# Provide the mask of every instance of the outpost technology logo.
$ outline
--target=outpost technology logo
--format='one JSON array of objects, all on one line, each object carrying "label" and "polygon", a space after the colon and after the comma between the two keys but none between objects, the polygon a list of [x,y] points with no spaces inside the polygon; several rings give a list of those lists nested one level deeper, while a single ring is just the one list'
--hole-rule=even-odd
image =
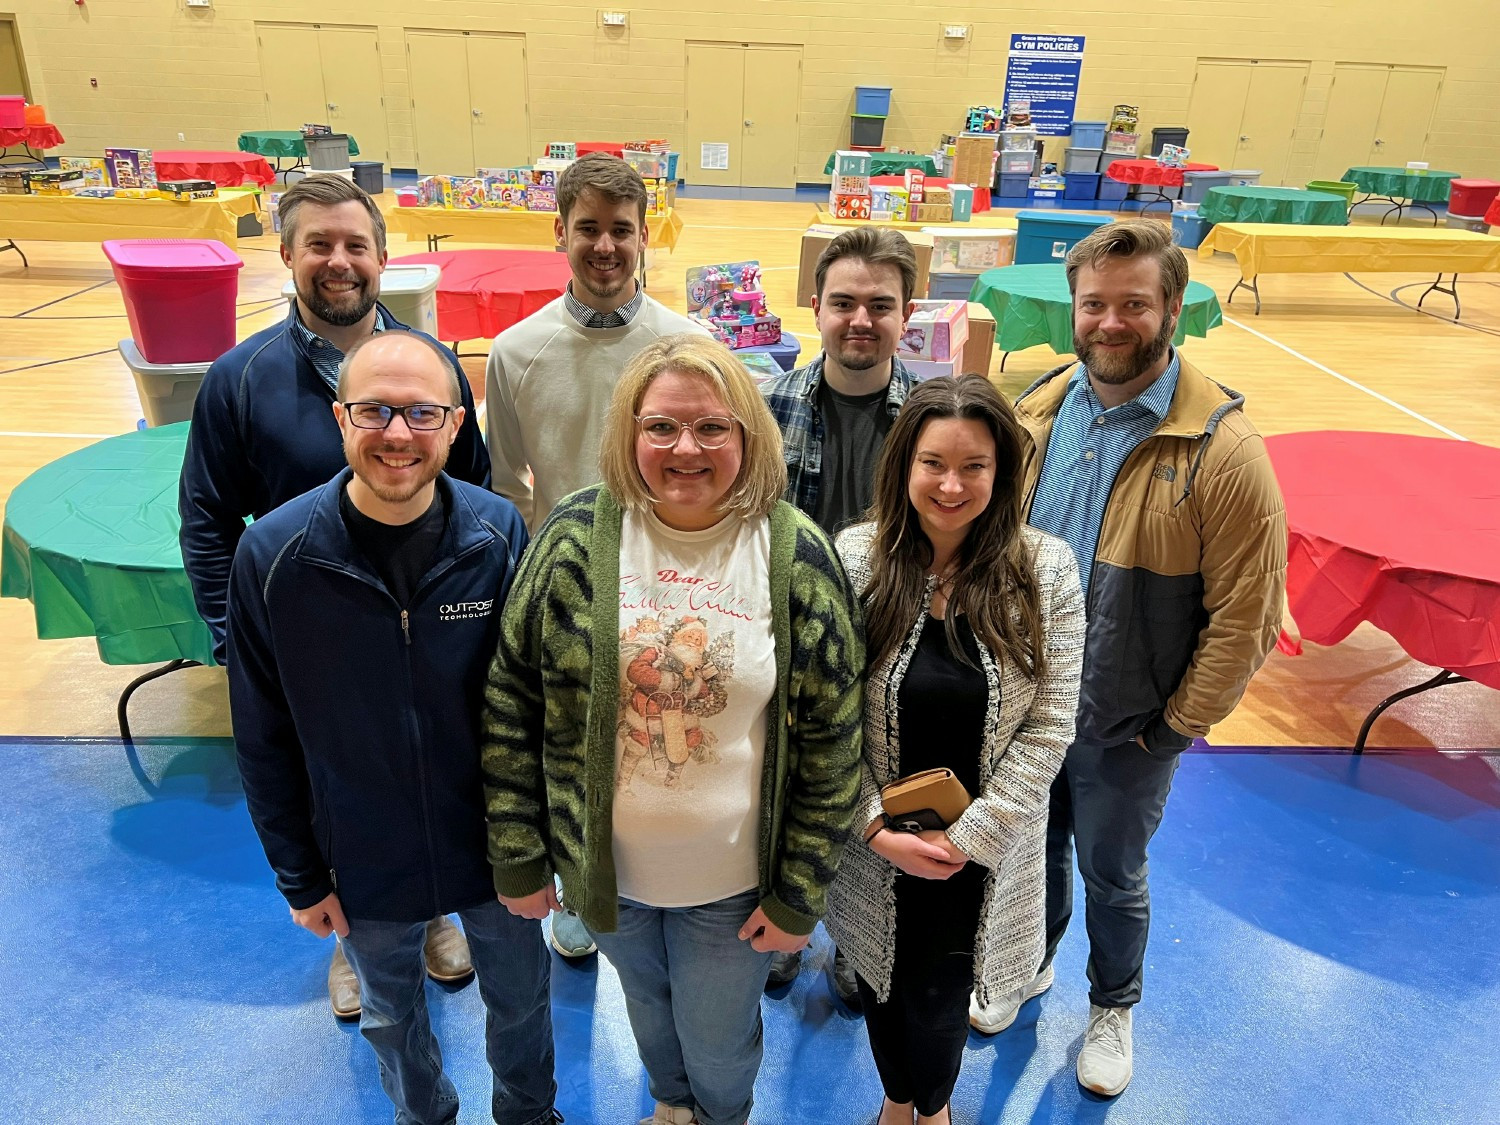
[{"label": "outpost technology logo", "polygon": [[494,598],[489,600],[452,603],[447,603],[439,605],[439,621],[452,621],[485,617],[491,613],[494,603]]}]

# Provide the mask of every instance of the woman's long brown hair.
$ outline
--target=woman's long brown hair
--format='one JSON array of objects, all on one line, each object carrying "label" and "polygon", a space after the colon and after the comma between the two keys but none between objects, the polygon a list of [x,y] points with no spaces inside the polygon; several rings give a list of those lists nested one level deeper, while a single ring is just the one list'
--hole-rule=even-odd
[{"label": "woman's long brown hair", "polygon": [[931,379],[914,387],[889,431],[876,465],[873,502],[869,514],[876,523],[870,582],[862,594],[871,667],[890,657],[903,644],[921,607],[926,578],[934,559],[933,549],[908,498],[908,485],[922,428],[931,420],[952,418],[978,420],[988,428],[996,444],[996,479],[988,506],[972,522],[957,555],[958,564],[945,615],[945,631],[951,653],[972,666],[958,640],[955,623],[959,614],[966,615],[974,636],[995,655],[1010,658],[1034,680],[1044,672],[1040,595],[1031,558],[1022,538],[1021,469],[1026,438],[1009,404],[985,377],[974,374]]}]

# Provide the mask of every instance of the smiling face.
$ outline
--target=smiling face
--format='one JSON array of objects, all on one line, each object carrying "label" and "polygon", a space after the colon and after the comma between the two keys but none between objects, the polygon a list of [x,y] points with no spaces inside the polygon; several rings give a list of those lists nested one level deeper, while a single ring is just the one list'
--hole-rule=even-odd
[{"label": "smiling face", "polygon": [[612,311],[634,297],[636,270],[648,236],[640,217],[640,204],[630,200],[613,202],[592,187],[581,193],[566,217],[555,220],[555,232],[559,245],[565,249],[573,276],[575,297],[601,312]]},{"label": "smiling face", "polygon": [[[427,510],[434,481],[443,468],[465,413],[462,405],[448,412],[444,425],[438,430],[411,430],[403,416],[393,416],[385,430],[354,427],[341,402],[333,404],[342,433],[345,456],[355,475],[349,491],[360,510],[380,519],[382,515],[369,509],[369,502],[389,516],[382,522],[401,523],[410,508],[412,518]],[[378,334],[354,356],[344,381],[344,399],[348,402],[375,402],[395,407],[421,403],[448,406],[455,405],[451,374],[431,347],[408,336]]]},{"label": "smiling face", "polygon": [[661,449],[650,444],[637,425],[635,448],[637,468],[650,495],[657,501],[653,510],[665,525],[680,530],[704,530],[724,517],[720,505],[737,480],[743,460],[744,430],[737,422],[726,444],[718,449],[701,449],[690,427],[698,419],[711,416],[732,416],[731,410],[708,379],[668,369],[651,381],[635,414],[640,417],[661,416],[674,419],[683,426],[673,447]]},{"label": "smiling face", "polygon": [[900,270],[893,263],[872,264],[858,257],[839,258],[828,266],[821,295],[813,297],[813,307],[825,354],[847,372],[866,371],[888,363],[896,353],[909,309],[902,301],[902,280]]},{"label": "smiling face", "polygon": [[1181,308],[1180,299],[1169,309],[1163,289],[1160,264],[1152,257],[1143,255],[1134,258],[1108,257],[1096,265],[1086,264],[1077,271],[1074,300],[1074,349],[1092,380],[1111,386],[1125,386],[1139,380],[1141,391],[1164,372],[1169,361],[1168,352]]},{"label": "smiling face", "polygon": [[925,534],[935,543],[962,539],[975,519],[985,510],[991,499],[996,473],[997,451],[993,435],[984,421],[962,418],[933,418],[922,425],[908,479],[908,499]]},{"label": "smiling face", "polygon": [[282,259],[292,271],[300,312],[306,325],[317,333],[319,321],[338,328],[352,327],[371,314],[379,294],[380,277],[387,255],[378,246],[371,217],[361,202],[352,200],[332,205],[303,201],[295,211],[295,232],[290,246],[281,246]]}]

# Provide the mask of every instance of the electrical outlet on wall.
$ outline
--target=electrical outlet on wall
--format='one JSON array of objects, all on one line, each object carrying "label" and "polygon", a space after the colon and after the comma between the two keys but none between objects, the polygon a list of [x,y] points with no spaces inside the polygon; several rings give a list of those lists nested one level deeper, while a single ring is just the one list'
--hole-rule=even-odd
[{"label": "electrical outlet on wall", "polygon": [[185,134],[179,130],[178,135],[178,141],[185,141]]}]

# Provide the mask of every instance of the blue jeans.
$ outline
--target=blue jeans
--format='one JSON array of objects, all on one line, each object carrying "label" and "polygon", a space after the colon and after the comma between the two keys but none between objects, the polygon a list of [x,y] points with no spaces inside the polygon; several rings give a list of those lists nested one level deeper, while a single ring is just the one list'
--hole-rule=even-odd
[{"label": "blue jeans", "polygon": [[621,898],[617,931],[593,934],[601,951],[615,968],[622,982],[628,1016],[654,1101],[693,1109],[701,1125],[745,1125],[753,1103],[753,1088],[762,1056],[761,1000],[773,954],[756,952],[736,935],[759,903],[757,890],[712,903],[690,908],[653,908]]},{"label": "blue jeans", "polygon": [[[496,900],[459,912],[486,1011],[486,1050],[493,1076],[492,1115],[499,1125],[529,1125],[550,1121],[556,1089],[550,1005],[550,962],[539,923],[514,916]],[[383,1087],[395,1106],[397,1125],[447,1125],[457,1119],[459,1101],[456,1089],[442,1070],[441,1050],[432,1034],[427,1008],[425,967],[422,952],[427,922],[409,924],[349,919],[350,935],[343,940],[346,955],[359,981],[361,996],[360,1031],[376,1052]]]}]

